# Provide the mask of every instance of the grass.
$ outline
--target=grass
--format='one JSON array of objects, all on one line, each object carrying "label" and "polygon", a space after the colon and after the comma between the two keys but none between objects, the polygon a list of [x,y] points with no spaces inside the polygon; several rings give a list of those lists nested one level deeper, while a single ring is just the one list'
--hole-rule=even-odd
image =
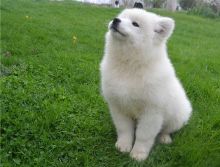
[{"label": "grass", "polygon": [[107,29],[107,23],[122,9],[115,9],[86,5],[72,2],[22,1],[3,0],[1,4],[1,79],[0,97],[1,101],[1,135],[0,139],[1,147],[0,153],[1,157],[1,166],[68,166],[109,167],[124,166],[133,167],[137,166],[160,167],[215,167],[220,166],[220,50],[219,46],[220,40],[220,24],[219,20],[206,19],[181,13],[171,13],[159,10],[154,11],[165,16],[170,16],[176,20],[176,29],[168,45],[170,57],[193,105],[194,110],[191,120],[187,126],[173,135],[174,141],[171,145],[155,145],[148,159],[142,163],[138,163],[130,159],[128,155],[119,153],[115,148],[116,134],[107,107],[100,94],[99,64],[103,55],[104,35]]}]

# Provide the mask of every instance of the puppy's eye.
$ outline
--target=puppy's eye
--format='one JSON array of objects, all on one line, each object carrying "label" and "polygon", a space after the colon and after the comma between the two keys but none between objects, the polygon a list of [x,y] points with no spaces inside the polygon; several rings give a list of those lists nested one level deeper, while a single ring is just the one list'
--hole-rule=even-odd
[{"label": "puppy's eye", "polygon": [[132,25],[136,27],[139,27],[139,24],[136,22],[132,22]]}]

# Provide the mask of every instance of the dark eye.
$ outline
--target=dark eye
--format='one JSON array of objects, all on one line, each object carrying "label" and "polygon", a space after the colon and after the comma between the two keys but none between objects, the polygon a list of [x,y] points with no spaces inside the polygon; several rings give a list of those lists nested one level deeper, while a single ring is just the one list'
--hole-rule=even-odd
[{"label": "dark eye", "polygon": [[132,25],[136,27],[139,27],[139,24],[136,22],[132,22]]}]

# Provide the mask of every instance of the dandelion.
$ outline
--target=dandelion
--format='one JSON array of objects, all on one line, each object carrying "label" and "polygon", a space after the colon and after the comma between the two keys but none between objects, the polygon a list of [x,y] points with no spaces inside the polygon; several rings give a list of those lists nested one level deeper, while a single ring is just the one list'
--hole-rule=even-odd
[{"label": "dandelion", "polygon": [[25,18],[27,19],[31,19],[33,17],[26,15]]},{"label": "dandelion", "polygon": [[72,39],[73,41],[73,45],[75,45],[77,41],[77,37],[73,35]]}]

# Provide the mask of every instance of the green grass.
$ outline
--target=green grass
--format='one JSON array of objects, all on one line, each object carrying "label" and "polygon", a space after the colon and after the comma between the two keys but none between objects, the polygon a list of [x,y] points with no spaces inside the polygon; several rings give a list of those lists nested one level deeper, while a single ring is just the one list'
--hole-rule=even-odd
[{"label": "green grass", "polygon": [[[220,21],[191,16],[181,13],[171,13],[158,10],[154,11],[165,16],[170,16],[176,20],[176,29],[168,45],[170,57],[193,105],[194,111],[189,124],[181,130],[173,135],[174,142],[170,145],[156,144],[148,159],[142,163],[138,163],[130,159],[128,155],[119,153],[115,148],[116,134],[107,107],[100,94],[100,85],[99,64],[103,55],[104,35],[107,29],[107,23],[122,9],[115,9],[92,6],[71,2],[24,1],[4,0],[1,4],[1,79],[0,99],[1,103],[1,135],[0,139],[1,147],[1,166],[61,166],[114,167],[118,166],[179,167],[220,167],[220,37]],[[73,36],[78,37],[74,45]]]}]

